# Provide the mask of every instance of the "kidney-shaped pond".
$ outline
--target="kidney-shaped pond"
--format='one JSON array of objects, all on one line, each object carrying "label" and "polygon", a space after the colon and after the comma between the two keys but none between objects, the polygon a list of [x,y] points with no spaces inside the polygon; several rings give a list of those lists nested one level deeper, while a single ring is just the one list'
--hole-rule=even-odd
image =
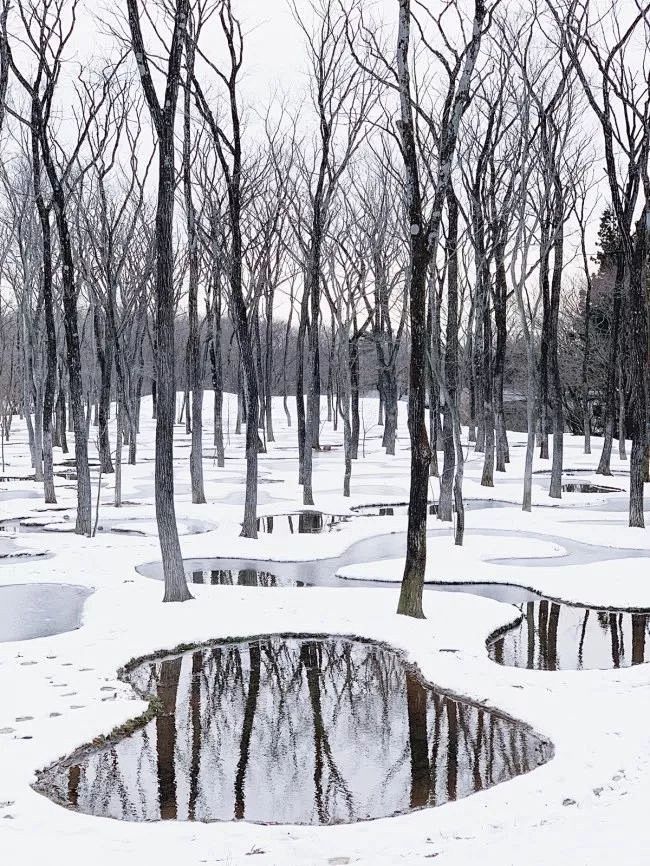
[{"label": "kidney-shaped pond", "polygon": [[552,746],[524,725],[499,714],[453,698],[425,684],[399,653],[381,645],[344,638],[266,636],[236,643],[219,644],[141,664],[128,675],[139,694],[156,694],[160,705],[157,717],[125,738],[99,749],[86,749],[43,772],[36,788],[60,803],[84,813],[132,821],[179,820],[208,821],[242,819],[263,823],[328,824],[389,816],[458,799],[534,769],[552,756]]},{"label": "kidney-shaped pond", "polygon": [[34,583],[7,585],[0,587],[0,642],[26,640],[59,634],[79,628],[84,604],[92,590],[82,586],[59,584]]}]

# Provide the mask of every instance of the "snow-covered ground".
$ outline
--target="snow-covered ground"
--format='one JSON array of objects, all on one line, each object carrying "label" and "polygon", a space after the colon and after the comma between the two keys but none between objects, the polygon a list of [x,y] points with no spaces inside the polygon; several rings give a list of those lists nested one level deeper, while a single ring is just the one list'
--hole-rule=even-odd
[{"label": "snow-covered ground", "polygon": [[[2,587],[22,583],[73,584],[95,590],[85,603],[81,629],[44,638],[0,643],[0,853],[4,864],[259,864],[259,866],[310,866],[310,864],[611,864],[612,856],[627,865],[650,863],[650,828],[645,816],[650,801],[650,664],[620,670],[548,672],[498,666],[487,657],[485,639],[496,630],[516,620],[520,612],[510,605],[464,593],[425,592],[425,621],[395,616],[402,561],[382,554],[381,536],[406,531],[406,516],[357,517],[319,535],[290,535],[284,528],[253,540],[238,537],[243,512],[243,436],[234,436],[234,400],[223,410],[230,422],[225,469],[217,469],[207,431],[204,464],[208,505],[192,505],[189,486],[189,437],[177,426],[176,499],[184,558],[310,561],[338,558],[355,544],[364,555],[339,569],[342,576],[378,580],[375,586],[356,586],[351,579],[338,586],[268,588],[192,585],[195,600],[183,605],[161,605],[162,585],[136,571],[137,566],[160,559],[156,534],[153,534],[153,426],[150,400],[144,400],[138,465],[123,467],[125,506],[112,508],[112,477],[103,477],[99,523],[104,528],[93,540],[69,532],[15,529],[0,539],[0,603]],[[205,640],[282,632],[356,635],[400,648],[431,683],[528,723],[555,746],[554,758],[539,769],[455,803],[402,816],[334,827],[260,826],[246,823],[191,824],[171,821],[140,825],[78,814],[60,807],[30,788],[37,770],[138,715],[147,707],[116,674],[132,658]],[[480,487],[481,456],[469,451],[464,495],[471,499],[493,499],[512,504],[466,511],[466,547],[455,549],[451,527],[439,525],[432,515],[427,581],[514,583],[566,601],[606,607],[650,608],[650,533],[627,528],[626,494],[566,494],[559,504],[547,496],[548,477],[535,475],[532,514],[521,513],[523,436],[511,434],[511,464],[492,490]],[[405,407],[401,406],[398,456],[386,457],[381,449],[376,400],[363,400],[363,419],[368,430],[353,468],[352,497],[342,496],[342,448],[314,455],[315,507],[336,516],[353,506],[408,499],[409,457]],[[276,442],[260,458],[259,512],[262,516],[301,511],[294,428],[287,429],[281,402],[274,407]],[[38,520],[45,530],[67,528],[75,513],[46,508],[39,499],[39,484],[0,479],[0,518]],[[5,443],[5,476],[29,475],[25,426],[15,419],[10,443]],[[565,436],[565,467],[569,470],[594,470],[599,456],[599,440],[593,441],[593,455],[584,456],[580,440]],[[56,477],[58,505],[74,509],[75,491],[66,478]],[[605,483],[627,490],[626,464],[613,457],[614,477]],[[324,424],[322,442],[340,444],[343,435]],[[206,395],[204,419],[212,418],[211,395]],[[603,481],[580,471],[579,481]],[[535,470],[551,468],[536,458]]]}]

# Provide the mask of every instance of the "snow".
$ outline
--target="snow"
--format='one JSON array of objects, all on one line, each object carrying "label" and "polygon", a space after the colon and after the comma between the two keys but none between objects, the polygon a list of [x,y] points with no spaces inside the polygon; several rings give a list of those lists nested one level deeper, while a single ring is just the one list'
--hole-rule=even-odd
[{"label": "snow", "polygon": [[[357,517],[322,535],[261,534],[257,540],[239,538],[244,471],[243,436],[227,435],[225,469],[212,461],[211,431],[205,430],[206,506],[190,503],[188,436],[177,426],[176,501],[184,558],[235,557],[276,562],[331,560],[357,548],[363,557],[338,569],[344,576],[377,580],[376,586],[356,586],[352,580],[312,589],[191,586],[195,600],[182,605],[163,605],[161,583],[138,574],[137,566],[160,559],[153,504],[153,427],[150,400],[144,400],[138,465],[123,467],[123,509],[112,508],[113,477],[103,476],[99,524],[146,531],[148,535],[102,532],[90,540],[71,533],[31,533],[0,540],[2,551],[50,551],[50,558],[28,560],[0,559],[0,584],[72,584],[94,590],[84,605],[82,628],[58,635],[0,644],[0,852],[11,865],[56,864],[222,863],[231,866],[305,866],[344,863],[389,866],[421,863],[428,857],[446,866],[528,864],[610,865],[613,856],[628,866],[650,862],[650,827],[645,819],[650,790],[649,664],[609,671],[543,672],[500,666],[489,660],[484,642],[492,632],[515,621],[519,612],[509,605],[467,594],[425,592],[425,621],[395,616],[399,586],[378,582],[399,580],[403,561],[382,555],[381,537],[406,531],[407,517]],[[245,823],[128,823],[81,815],[56,805],[30,788],[37,770],[139,714],[146,706],[116,674],[128,660],[186,643],[280,632],[352,635],[382,641],[404,652],[437,687],[519,718],[554,743],[554,759],[532,772],[457,802],[403,816],[332,827],[261,826]],[[626,528],[625,494],[567,494],[559,503],[547,497],[547,478],[535,476],[532,514],[519,510],[524,449],[513,446],[506,476],[496,475],[494,489],[480,487],[481,456],[469,450],[465,496],[513,502],[511,507],[466,511],[466,546],[454,547],[452,528],[430,520],[428,580],[518,584],[564,600],[611,607],[650,608],[649,533]],[[342,498],[343,457],[341,448],[314,455],[315,508],[330,514],[349,514],[353,505],[407,501],[409,477],[405,408],[400,405],[400,442],[395,458],[382,453],[380,427],[371,427],[353,469],[351,498]],[[287,429],[281,400],[273,407],[277,440],[260,459],[260,515],[294,513],[302,508],[297,476],[295,428]],[[34,481],[3,481],[0,499],[3,519],[39,517],[51,528],[65,523],[40,505]],[[24,423],[14,418],[11,441],[5,444],[5,477],[29,476]],[[583,455],[580,440],[565,435],[566,466],[594,470],[600,452],[597,438],[591,456]],[[74,508],[74,490],[56,477],[58,504]],[[322,442],[340,445],[342,432],[325,425]],[[364,418],[376,418],[377,400],[363,400]],[[629,489],[627,476],[617,474],[611,485]],[[206,395],[204,418],[212,418],[211,397]],[[511,434],[511,445],[522,444],[525,437]],[[431,498],[437,494],[437,480],[431,479]],[[613,456],[616,472],[627,467]],[[235,417],[234,398],[230,398],[230,419]],[[536,458],[535,469],[551,468]],[[91,475],[96,496],[97,469]]]}]

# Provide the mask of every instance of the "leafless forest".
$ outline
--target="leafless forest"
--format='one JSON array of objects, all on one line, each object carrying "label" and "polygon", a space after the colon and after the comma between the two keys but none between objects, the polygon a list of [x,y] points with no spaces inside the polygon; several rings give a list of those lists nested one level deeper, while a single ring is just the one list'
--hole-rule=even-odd
[{"label": "leafless forest", "polygon": [[[26,419],[33,471],[46,503],[55,504],[53,449],[74,451],[78,534],[93,534],[93,498],[89,462],[98,458],[103,476],[115,473],[115,505],[121,504],[120,467],[137,461],[141,398],[151,393],[156,421],[155,502],[168,602],[189,599],[174,509],[173,426],[180,421],[192,435],[190,466],[192,502],[204,504],[203,433],[211,430],[218,462],[223,467],[230,430],[246,436],[246,497],[241,534],[257,534],[258,457],[274,439],[271,397],[283,397],[287,425],[296,430],[303,503],[313,505],[312,470],[324,413],[342,430],[345,458],[341,489],[349,497],[364,430],[359,398],[378,393],[384,449],[395,455],[399,403],[408,400],[411,465],[406,563],[398,612],[421,618],[429,478],[441,479],[437,519],[455,522],[456,544],[464,542],[463,467],[469,448],[483,456],[482,484],[490,488],[509,465],[508,428],[528,432],[521,508],[531,510],[533,454],[550,461],[550,497],[562,497],[563,433],[581,434],[588,454],[592,434],[605,437],[597,472],[609,476],[612,450],[631,440],[629,526],[644,527],[644,484],[648,479],[648,233],[650,226],[650,5],[640,0],[458,0],[442,3],[395,0],[392,5],[349,0],[289,1],[305,55],[299,92],[272,91],[252,105],[245,88],[250,55],[236,0],[120,0],[95,15],[77,0],[2,0],[0,55],[0,439],[10,442],[14,417]],[[239,394],[236,418],[224,416],[223,392]],[[99,46],[89,62],[79,57],[90,32]],[[203,393],[214,390],[214,417],[202,417]],[[117,417],[117,434],[111,442],[109,419]]]}]

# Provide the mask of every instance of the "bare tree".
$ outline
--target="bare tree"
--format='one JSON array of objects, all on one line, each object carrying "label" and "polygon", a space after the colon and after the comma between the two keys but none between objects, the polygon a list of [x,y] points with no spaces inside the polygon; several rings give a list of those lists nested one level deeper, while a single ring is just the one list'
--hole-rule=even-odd
[{"label": "bare tree", "polygon": [[145,47],[141,25],[138,0],[127,0],[128,18],[132,46],[143,90],[158,140],[159,171],[158,178],[158,201],[156,215],[156,282],[157,396],[155,490],[156,513],[165,581],[164,601],[184,601],[192,598],[186,582],[175,514],[173,467],[173,431],[175,408],[174,344],[173,221],[175,184],[175,156],[174,141],[175,119],[182,74],[182,60],[189,14],[189,0],[176,0],[172,10],[172,30],[166,65],[164,99],[161,105],[152,77],[150,56]]}]

